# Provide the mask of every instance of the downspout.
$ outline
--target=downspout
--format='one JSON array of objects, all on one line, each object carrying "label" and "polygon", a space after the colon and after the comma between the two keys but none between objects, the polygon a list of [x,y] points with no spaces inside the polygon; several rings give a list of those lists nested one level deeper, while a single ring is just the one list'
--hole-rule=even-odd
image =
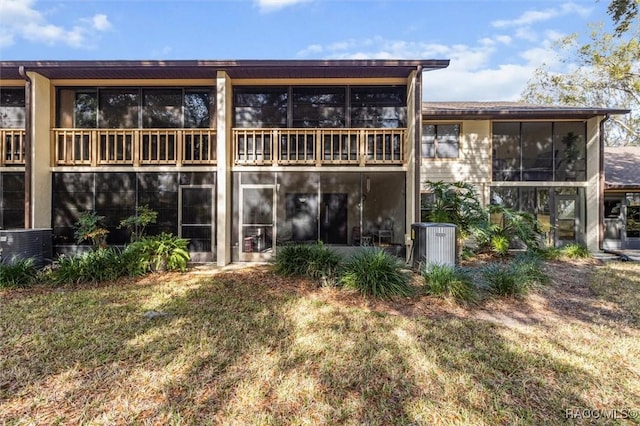
[{"label": "downspout", "polygon": [[599,124],[599,143],[600,147],[599,158],[599,196],[600,200],[599,207],[599,218],[598,222],[599,226],[599,243],[598,247],[601,252],[604,248],[604,188],[605,184],[604,165],[604,150],[605,142],[604,123],[610,119],[610,115],[606,114]]},{"label": "downspout", "polygon": [[415,110],[414,117],[415,129],[414,133],[415,137],[414,158],[414,165],[415,169],[414,178],[414,215],[415,221],[420,221],[421,172],[421,136],[422,114],[422,78],[423,70],[422,66],[418,66],[416,71],[415,94]]},{"label": "downspout", "polygon": [[24,188],[25,192],[24,213],[24,228],[28,229],[32,228],[31,214],[32,198],[32,187],[31,189],[32,173],[31,146],[32,132],[32,105],[31,101],[32,81],[30,77],[28,76],[24,66],[19,66],[19,75],[25,80],[25,134],[23,142],[24,154],[25,171]]}]

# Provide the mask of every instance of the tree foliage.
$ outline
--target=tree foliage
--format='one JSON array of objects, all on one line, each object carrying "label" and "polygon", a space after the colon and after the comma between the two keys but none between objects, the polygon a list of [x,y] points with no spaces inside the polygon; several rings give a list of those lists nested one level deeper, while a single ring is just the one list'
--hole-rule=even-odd
[{"label": "tree foliage", "polygon": [[640,41],[640,26],[636,23],[634,27],[629,27],[629,37],[622,37],[606,32],[600,27],[593,29],[588,42],[582,45],[576,33],[561,40],[556,45],[560,63],[567,72],[558,72],[548,64],[543,64],[535,73],[522,95],[523,101],[541,104],[556,104],[580,107],[601,107],[630,109],[632,114],[613,116],[607,123],[607,144],[612,145],[640,145]]},{"label": "tree foliage", "polygon": [[615,29],[615,33],[619,36],[628,31],[638,14],[638,10],[640,7],[640,0],[612,0],[607,10],[616,25]]}]

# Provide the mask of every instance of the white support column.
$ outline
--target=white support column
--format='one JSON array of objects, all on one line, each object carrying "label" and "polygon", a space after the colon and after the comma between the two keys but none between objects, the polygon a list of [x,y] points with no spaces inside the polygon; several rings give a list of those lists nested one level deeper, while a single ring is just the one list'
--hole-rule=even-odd
[{"label": "white support column", "polygon": [[231,166],[233,153],[231,141],[232,137],[231,118],[232,94],[231,81],[227,73],[220,70],[217,75],[216,92],[216,107],[217,141],[216,147],[217,161],[217,173],[216,186],[217,222],[216,232],[217,236],[217,249],[216,258],[218,266],[223,266],[231,263],[232,211],[231,197],[232,191]]},{"label": "white support column", "polygon": [[48,228],[52,226],[51,165],[51,147],[52,112],[53,101],[52,96],[52,88],[50,80],[37,73],[28,71],[27,75],[32,80],[32,89],[31,108],[32,114],[31,153],[31,222],[33,228]]},{"label": "white support column", "polygon": [[586,231],[585,240],[587,247],[592,251],[597,251],[599,247],[598,243],[600,227],[599,218],[600,207],[602,202],[600,195],[600,155],[603,155],[600,151],[600,122],[603,117],[596,117],[587,120],[587,133],[586,150],[587,160],[586,169],[588,185],[586,189],[586,210],[585,214],[586,226]]},{"label": "white support column", "polygon": [[405,197],[406,201],[405,212],[405,234],[410,234],[411,230],[411,224],[418,220],[415,215],[419,200],[416,200],[416,181],[419,171],[416,167],[416,161],[415,142],[421,131],[420,127],[421,123],[420,116],[421,112],[417,107],[421,102],[421,93],[419,93],[419,81],[420,73],[414,70],[408,78],[407,99],[407,130],[405,151],[406,153],[406,186]]}]

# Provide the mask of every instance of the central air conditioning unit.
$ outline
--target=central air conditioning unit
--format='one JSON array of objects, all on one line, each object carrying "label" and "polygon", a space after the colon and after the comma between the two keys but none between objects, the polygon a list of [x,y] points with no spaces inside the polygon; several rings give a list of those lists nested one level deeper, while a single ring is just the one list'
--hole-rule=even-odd
[{"label": "central air conditioning unit", "polygon": [[52,256],[52,229],[18,229],[16,230],[0,230],[0,263],[10,264],[19,259],[33,259],[35,267],[40,268],[51,262]]},{"label": "central air conditioning unit", "polygon": [[455,225],[446,223],[413,223],[411,231],[411,237],[413,241],[413,268],[418,269],[421,265],[436,264],[454,266],[456,265],[457,255],[456,233],[457,229]]}]

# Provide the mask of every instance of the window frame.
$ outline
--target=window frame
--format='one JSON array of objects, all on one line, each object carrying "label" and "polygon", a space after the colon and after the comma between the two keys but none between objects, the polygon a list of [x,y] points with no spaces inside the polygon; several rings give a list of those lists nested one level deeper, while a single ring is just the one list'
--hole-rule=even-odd
[{"label": "window frame", "polygon": [[[492,182],[587,182],[587,143],[588,129],[586,120],[493,120],[491,124],[491,176]],[[532,157],[525,150],[525,135],[523,131],[526,125],[539,125],[546,124],[550,126],[549,142],[550,148],[541,153],[552,154],[548,161],[550,163],[551,171],[550,175],[536,177],[530,174],[536,171],[530,167]],[[517,126],[519,132],[512,134],[501,133],[500,137],[511,136],[513,140],[517,140],[517,144],[513,144],[511,148],[515,151],[517,157],[497,157],[497,148],[503,146],[496,136],[496,125]],[[571,131],[567,133],[558,133],[558,129],[565,127],[573,130],[569,124],[576,128],[581,127],[582,134],[575,134]],[[514,168],[497,167],[500,161],[506,161],[514,159]],[[568,152],[575,149],[570,155],[578,155],[575,159],[567,162]],[[576,138],[578,146],[571,146],[576,142],[567,143],[568,138]],[[566,169],[560,170],[559,166],[564,160]],[[539,153],[534,157],[538,159],[543,156]],[[530,160],[525,163],[525,156]],[[512,141],[507,138],[507,143]]]},{"label": "window frame", "polygon": [[[176,129],[207,128],[214,129],[216,125],[215,103],[216,99],[215,88],[207,86],[76,86],[56,86],[55,121],[57,127],[62,128],[69,127],[64,125],[63,114],[71,115],[71,128],[84,129],[138,129],[157,128],[147,126],[148,106],[144,101],[147,91],[180,91],[179,122],[178,127],[166,127]],[[125,123],[123,115],[117,127],[110,125],[113,121],[106,120],[104,112],[106,99],[102,96],[109,93],[130,95],[135,101],[130,106],[130,113],[133,118],[130,123]],[[206,93],[208,111],[206,117],[187,117],[188,109],[186,102],[187,96],[196,93]],[[78,104],[79,96],[93,96],[94,100],[93,110],[82,111],[85,116],[86,125],[79,127]],[[198,118],[199,126],[195,127],[191,125]],[[68,92],[70,94],[65,97],[64,92]],[[208,126],[201,125],[208,122]]]},{"label": "window frame", "polygon": [[[461,122],[423,122],[421,128],[421,150],[420,154],[421,158],[431,160],[456,160],[460,159],[462,131],[463,126]],[[453,142],[439,138],[438,127],[450,127],[457,128],[457,136],[455,141]],[[441,144],[455,146],[455,156],[449,156],[441,155],[443,151],[439,150],[437,146]],[[433,141],[430,143],[425,140],[426,130],[429,127],[434,127],[434,132]],[[425,155],[426,149],[424,148],[432,144],[433,155]]]}]

